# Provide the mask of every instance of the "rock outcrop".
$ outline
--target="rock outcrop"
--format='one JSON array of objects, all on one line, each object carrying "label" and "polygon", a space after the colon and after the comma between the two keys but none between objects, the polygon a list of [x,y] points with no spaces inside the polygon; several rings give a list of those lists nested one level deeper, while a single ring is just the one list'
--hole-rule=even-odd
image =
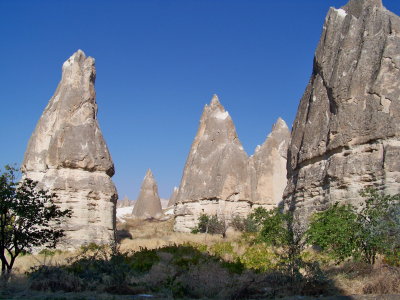
[{"label": "rock outcrop", "polygon": [[365,187],[372,186],[388,193],[396,193],[400,192],[400,108],[400,18],[384,8],[380,0],[352,0],[340,9],[331,8],[325,20],[321,39],[316,51],[311,79],[301,100],[293,127],[291,143],[288,154],[288,185],[285,192],[285,204],[296,212],[304,222],[313,211],[323,209],[333,202],[349,202],[357,205],[360,201],[359,191]]},{"label": "rock outcrop", "polygon": [[141,188],[140,193],[135,203],[132,213],[133,216],[137,218],[141,218],[145,219],[150,218],[158,218],[162,216],[162,208],[160,198],[158,193],[158,189],[157,184],[150,169],[149,169],[146,174],[143,181]]},{"label": "rock outcrop", "polygon": [[97,106],[94,86],[96,74],[94,59],[87,56],[79,49],[62,66],[62,78],[55,93],[45,109],[29,141],[22,166],[23,175],[39,182],[41,186],[49,190],[57,195],[60,207],[72,209],[73,213],[72,218],[67,220],[63,226],[66,232],[66,237],[60,247],[75,248],[83,244],[92,242],[99,243],[109,243],[114,239],[115,219],[115,206],[117,199],[117,191],[111,179],[114,173],[114,166],[109,152],[97,122]]},{"label": "rock outcrop", "polygon": [[[237,135],[235,127],[229,114],[219,102],[218,98],[215,94],[210,104],[205,106],[197,134],[191,148],[184,170],[175,205],[175,221],[174,230],[188,232],[197,225],[198,219],[201,214],[217,214],[228,222],[235,215],[245,216],[251,211],[253,204],[267,206],[280,201],[283,192],[282,181],[286,183],[286,172],[281,172],[281,159],[285,159],[284,153],[287,148],[289,135],[287,127],[285,132],[284,122],[279,120],[275,127],[274,132],[259,152],[250,161]],[[252,195],[252,178],[257,191],[253,194],[257,197],[257,201],[253,202]],[[277,179],[268,168],[276,168],[280,171],[277,176],[282,178]],[[274,183],[279,181],[279,186],[271,190],[267,191]],[[278,198],[279,188],[282,192]],[[274,158],[277,162],[271,162]]]},{"label": "rock outcrop", "polygon": [[174,187],[173,192],[170,197],[168,203],[167,207],[169,207],[173,206],[176,202],[177,197],[178,193],[178,187]]},{"label": "rock outcrop", "polygon": [[117,204],[117,208],[120,208],[133,206],[133,202],[135,201],[131,201],[126,195],[123,199],[118,201]]},{"label": "rock outcrop", "polygon": [[268,136],[263,145],[257,147],[253,156],[250,157],[251,195],[251,199],[253,203],[260,204],[267,208],[275,208],[282,200],[282,195],[287,183],[286,177],[287,151],[290,140],[290,132],[284,120],[279,118],[273,127],[271,132]]}]

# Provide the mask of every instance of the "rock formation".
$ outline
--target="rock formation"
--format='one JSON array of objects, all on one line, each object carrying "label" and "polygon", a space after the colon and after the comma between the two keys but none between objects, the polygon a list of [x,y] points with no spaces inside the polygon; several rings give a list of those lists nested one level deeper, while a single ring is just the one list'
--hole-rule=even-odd
[{"label": "rock formation", "polygon": [[134,206],[132,213],[134,217],[141,218],[158,218],[162,216],[162,210],[160,198],[158,193],[158,189],[157,184],[150,169],[149,169],[146,174],[143,181],[141,188],[140,193]]},{"label": "rock formation", "polygon": [[94,85],[96,75],[94,59],[87,56],[79,49],[62,66],[62,78],[54,95],[50,100],[41,117],[32,136],[29,141],[22,166],[23,175],[39,182],[41,186],[49,190],[57,195],[60,207],[72,209],[73,213],[72,218],[67,220],[64,226],[66,237],[61,246],[67,248],[74,248],[85,243],[108,243],[114,239],[115,219],[115,204],[117,200],[117,194],[116,189],[111,179],[114,173],[114,166],[97,121],[97,108]]},{"label": "rock formation", "polygon": [[304,221],[313,211],[323,209],[333,202],[350,202],[356,205],[360,202],[359,190],[371,185],[388,193],[396,193],[400,192],[400,108],[400,18],[384,8],[380,0],[352,0],[340,9],[331,8],[325,20],[321,39],[316,51],[311,79],[300,102],[292,133],[292,138],[288,154],[288,185],[285,191],[285,203],[290,209],[294,209]]},{"label": "rock formation", "polygon": [[285,122],[280,117],[273,127],[272,131],[268,136],[263,145],[257,147],[253,156],[250,157],[251,195],[251,200],[255,203],[260,204],[269,208],[275,208],[282,200],[282,196],[287,182],[286,177],[287,151],[290,140],[290,132]]},{"label": "rock formation", "polygon": [[178,192],[178,187],[174,187],[173,193],[172,193],[168,202],[167,208],[168,207],[169,207],[173,206],[176,202],[176,200]]},{"label": "rock formation", "polygon": [[[285,148],[287,149],[289,135],[283,121],[279,120],[271,137],[255,156],[250,161],[239,140],[232,120],[228,113],[219,102],[218,98],[215,94],[210,104],[205,106],[197,134],[191,148],[184,170],[176,201],[174,230],[188,232],[196,226],[200,214],[216,214],[228,221],[235,215],[246,216],[251,210],[253,205],[252,196],[252,178],[254,178],[254,183],[258,190],[253,194],[258,197],[256,203],[266,205],[278,200],[278,190],[283,191],[282,181],[286,182],[286,172],[277,174],[283,178],[276,179],[268,168],[276,168],[281,170],[281,159],[285,159]],[[278,188],[266,191],[276,181],[281,182]],[[271,159],[276,159],[276,162],[270,162]],[[277,148],[283,142],[280,150]]]},{"label": "rock formation", "polygon": [[118,201],[117,204],[117,208],[120,208],[133,206],[133,201],[131,201],[126,195],[123,199]]}]

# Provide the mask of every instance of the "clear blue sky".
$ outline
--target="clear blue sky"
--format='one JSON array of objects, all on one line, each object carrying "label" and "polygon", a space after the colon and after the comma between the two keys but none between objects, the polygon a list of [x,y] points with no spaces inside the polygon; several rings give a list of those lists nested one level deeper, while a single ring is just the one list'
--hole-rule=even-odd
[{"label": "clear blue sky", "polygon": [[[291,126],[302,94],[311,75],[313,55],[319,39],[325,16],[330,6],[341,7],[347,0],[118,0],[25,0],[0,0],[0,99],[1,107],[0,130],[0,166],[10,163],[21,163],[28,140],[42,112],[53,94],[60,79],[62,63],[78,49],[95,58],[97,71],[96,86],[100,125],[114,161],[117,173],[113,178],[121,198],[126,195],[135,200],[147,168],[151,168],[158,182],[161,197],[168,198],[174,185],[179,185],[185,161],[198,126],[198,122],[204,105],[209,102],[214,93],[218,94],[222,103],[231,114],[241,140],[247,152],[252,154],[256,145],[263,143],[275,120],[280,116]],[[400,15],[400,0],[386,0],[383,5]]]}]

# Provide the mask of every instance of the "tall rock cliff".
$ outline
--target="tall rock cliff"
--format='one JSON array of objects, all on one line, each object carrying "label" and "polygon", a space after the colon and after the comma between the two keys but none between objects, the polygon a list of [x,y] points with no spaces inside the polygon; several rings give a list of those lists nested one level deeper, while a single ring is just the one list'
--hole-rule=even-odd
[{"label": "tall rock cliff", "polygon": [[229,114],[220,103],[218,97],[214,95],[210,104],[205,106],[201,117],[198,131],[191,148],[184,170],[176,201],[175,214],[175,231],[190,231],[197,223],[198,218],[201,213],[213,214],[217,213],[221,215],[228,216],[235,212],[239,213],[243,210],[248,210],[250,196],[250,183],[248,171],[248,158],[238,138],[234,124]]},{"label": "tall rock cliff", "polygon": [[157,184],[150,169],[149,169],[146,174],[143,181],[141,188],[140,193],[134,206],[132,213],[134,217],[141,218],[157,218],[162,216],[162,210],[160,198],[158,193],[158,189]]},{"label": "tall rock cliff", "polygon": [[359,190],[368,186],[374,186],[388,193],[396,193],[400,192],[400,119],[400,18],[384,8],[380,0],[352,0],[340,9],[331,8],[326,18],[321,38],[315,54],[312,76],[300,103],[293,128],[291,144],[288,153],[288,185],[285,192],[285,202],[288,207],[295,210],[304,219],[314,211],[324,209],[328,204],[336,202],[350,202],[356,205],[360,202]]},{"label": "tall rock cliff", "polygon": [[282,200],[282,195],[287,183],[286,177],[287,151],[290,140],[290,132],[284,120],[279,118],[273,127],[271,132],[268,136],[263,145],[257,147],[253,156],[249,158],[251,182],[251,198],[254,203],[261,204],[269,208],[276,207]]},{"label": "tall rock cliff", "polygon": [[108,243],[114,239],[115,219],[115,204],[117,200],[117,194],[116,189],[111,179],[114,173],[114,166],[97,121],[97,106],[94,86],[96,74],[94,59],[87,56],[79,49],[62,66],[62,78],[55,93],[45,109],[29,141],[22,166],[23,176],[39,181],[40,185],[56,194],[60,207],[72,209],[73,213],[72,218],[67,220],[64,226],[66,237],[61,246],[67,248],[74,248],[85,243]]}]

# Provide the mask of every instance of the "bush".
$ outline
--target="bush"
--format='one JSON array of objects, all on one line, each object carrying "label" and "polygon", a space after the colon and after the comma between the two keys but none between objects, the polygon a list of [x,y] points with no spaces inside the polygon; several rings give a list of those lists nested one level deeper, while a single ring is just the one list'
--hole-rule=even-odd
[{"label": "bush", "polygon": [[233,217],[230,223],[230,227],[231,226],[236,230],[242,232],[253,233],[258,231],[258,227],[255,221],[254,220],[250,215],[245,218],[241,217],[238,215],[237,215]]},{"label": "bush", "polygon": [[223,218],[219,218],[217,217],[219,216],[215,215],[210,216],[202,213],[198,219],[198,225],[192,231],[192,233],[205,233],[216,234],[220,234],[224,237],[226,236],[226,232],[227,228],[225,220]]},{"label": "bush", "polygon": [[307,231],[307,243],[318,246],[319,247],[334,259],[340,262],[353,255],[356,249],[357,243],[358,230],[357,215],[354,211],[353,207],[349,205],[344,205],[340,206],[336,203],[325,211],[314,214],[311,218],[311,222],[308,230]]},{"label": "bush", "polygon": [[318,246],[329,253],[340,262],[350,257],[357,259],[361,258],[364,261],[370,264],[374,264],[378,253],[383,255],[392,253],[400,246],[400,219],[398,215],[400,208],[400,195],[390,196],[381,194],[372,189],[367,189],[360,192],[361,196],[366,198],[362,206],[361,210],[357,210],[354,206],[334,204],[333,206],[322,212],[317,213],[312,216],[310,226],[306,233],[309,244]]},{"label": "bush", "polygon": [[55,291],[75,292],[83,290],[85,285],[81,279],[73,274],[72,274],[61,267],[49,266],[40,266],[32,268],[29,274],[29,277],[31,281],[31,287],[33,290],[46,291],[57,292]]}]

